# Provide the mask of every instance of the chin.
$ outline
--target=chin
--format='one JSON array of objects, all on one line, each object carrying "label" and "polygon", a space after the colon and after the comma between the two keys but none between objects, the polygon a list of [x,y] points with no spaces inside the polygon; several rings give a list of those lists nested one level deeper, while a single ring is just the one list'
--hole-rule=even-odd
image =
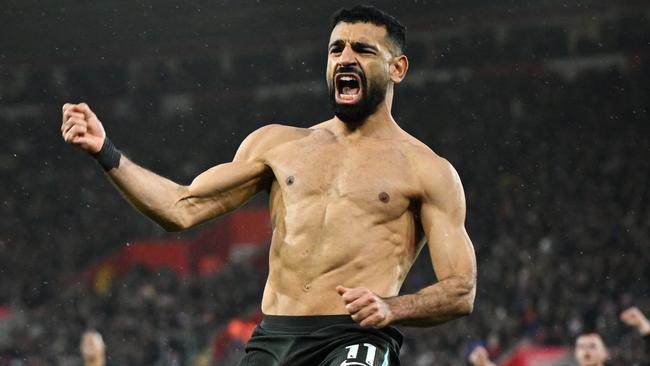
[{"label": "chin", "polygon": [[371,115],[376,112],[381,102],[385,100],[388,83],[379,82],[366,79],[365,75],[361,70],[351,67],[349,68],[340,68],[334,75],[331,83],[328,83],[330,103],[335,116],[346,124],[350,125],[359,126]]},{"label": "chin", "polygon": [[330,95],[331,106],[334,114],[340,120],[349,125],[360,125],[370,116],[376,112],[379,106],[384,99],[385,95],[378,93],[372,93],[369,95],[364,95],[353,103],[347,102],[343,103],[339,103],[333,91]]}]

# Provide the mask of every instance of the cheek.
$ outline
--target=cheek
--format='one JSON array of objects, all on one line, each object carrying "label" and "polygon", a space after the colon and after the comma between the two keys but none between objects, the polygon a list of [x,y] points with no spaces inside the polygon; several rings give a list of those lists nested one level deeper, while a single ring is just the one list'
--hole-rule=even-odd
[{"label": "cheek", "polygon": [[326,63],[326,71],[329,75],[332,70],[333,66],[333,64],[329,58],[328,59]]},{"label": "cheek", "polygon": [[326,79],[328,86],[331,86],[333,81],[333,76],[332,78],[333,72],[333,70],[330,62],[328,60],[326,68]]},{"label": "cheek", "polygon": [[576,358],[581,359],[585,357],[585,356],[588,352],[584,350],[577,350],[575,353]]},{"label": "cheek", "polygon": [[390,77],[389,71],[389,67],[387,65],[383,64],[373,64],[368,66],[367,71],[368,69],[369,73],[374,80],[378,82],[383,82],[387,81]]},{"label": "cheek", "polygon": [[383,63],[380,68],[382,77],[383,80],[388,81],[391,77],[391,65],[389,64]]}]

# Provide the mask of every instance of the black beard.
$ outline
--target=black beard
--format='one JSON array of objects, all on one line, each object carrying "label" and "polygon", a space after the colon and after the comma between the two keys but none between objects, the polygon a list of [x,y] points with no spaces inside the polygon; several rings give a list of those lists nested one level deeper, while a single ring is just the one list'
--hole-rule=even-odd
[{"label": "black beard", "polygon": [[371,115],[376,112],[380,103],[384,101],[387,89],[387,84],[381,85],[374,83],[369,84],[364,74],[360,74],[362,90],[362,96],[360,101],[355,104],[337,104],[335,95],[336,91],[336,82],[334,77],[330,86],[328,86],[330,103],[335,116],[348,125],[360,125]]}]

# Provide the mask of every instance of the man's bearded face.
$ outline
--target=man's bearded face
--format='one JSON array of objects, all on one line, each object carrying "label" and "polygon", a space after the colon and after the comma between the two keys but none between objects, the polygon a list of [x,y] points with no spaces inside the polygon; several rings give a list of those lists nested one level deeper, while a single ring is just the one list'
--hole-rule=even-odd
[{"label": "man's bearded face", "polygon": [[384,101],[388,85],[388,80],[377,80],[378,78],[369,81],[362,69],[355,65],[346,65],[337,68],[333,76],[333,82],[328,85],[330,102],[333,112],[341,121],[351,124],[358,124],[362,122],[376,111],[379,105]]}]

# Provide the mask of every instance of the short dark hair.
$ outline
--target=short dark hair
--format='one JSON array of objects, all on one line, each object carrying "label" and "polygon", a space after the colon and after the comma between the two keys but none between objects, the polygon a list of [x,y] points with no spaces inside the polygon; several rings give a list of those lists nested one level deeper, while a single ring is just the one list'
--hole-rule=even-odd
[{"label": "short dark hair", "polygon": [[370,23],[378,26],[382,26],[386,28],[389,38],[397,47],[402,54],[406,51],[406,27],[402,24],[394,17],[387,13],[373,6],[367,5],[357,5],[350,8],[341,8],[334,13],[331,18],[331,27],[330,31],[334,29],[338,23],[342,22],[351,23]]}]

